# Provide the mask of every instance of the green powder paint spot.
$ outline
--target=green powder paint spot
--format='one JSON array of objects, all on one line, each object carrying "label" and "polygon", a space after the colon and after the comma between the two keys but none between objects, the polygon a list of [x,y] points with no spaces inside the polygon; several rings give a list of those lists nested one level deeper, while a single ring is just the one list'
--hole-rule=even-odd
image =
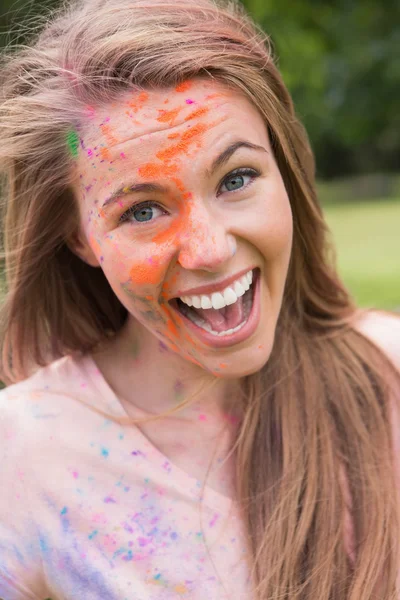
[{"label": "green powder paint spot", "polygon": [[131,346],[131,352],[133,360],[137,360],[138,359],[140,354],[140,350],[139,341],[136,339],[134,339]]},{"label": "green powder paint spot", "polygon": [[79,140],[79,136],[75,130],[70,130],[67,134],[67,144],[70,152],[73,157],[76,158],[78,157]]}]

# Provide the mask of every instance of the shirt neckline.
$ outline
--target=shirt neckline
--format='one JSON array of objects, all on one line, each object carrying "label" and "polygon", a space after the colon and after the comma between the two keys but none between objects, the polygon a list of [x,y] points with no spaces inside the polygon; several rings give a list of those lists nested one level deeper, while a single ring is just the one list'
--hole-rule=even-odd
[{"label": "shirt neckline", "polygon": [[[213,509],[226,514],[237,510],[237,502],[231,498],[211,488],[206,483],[203,487],[202,495],[200,494],[201,486],[199,480],[189,474],[174,463],[154,445],[138,427],[135,427],[135,432],[140,439],[142,444],[150,449],[152,456],[157,456],[158,460],[153,462],[153,466],[160,471],[162,470],[161,466],[166,460],[170,465],[176,475],[175,484],[187,495],[193,497],[193,489],[199,490],[199,498],[208,506]],[[130,418],[123,405],[104,377],[94,358],[91,354],[86,354],[81,357],[81,363],[92,384],[107,402],[109,408],[118,416]]]}]

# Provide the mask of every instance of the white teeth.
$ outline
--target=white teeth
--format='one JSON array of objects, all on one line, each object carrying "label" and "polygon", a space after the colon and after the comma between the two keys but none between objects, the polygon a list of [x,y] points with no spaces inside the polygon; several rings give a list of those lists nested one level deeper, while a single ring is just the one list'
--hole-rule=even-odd
[{"label": "white teeth", "polygon": [[217,333],[213,331],[210,332],[214,335],[218,335],[216,336],[221,337],[234,333],[242,328],[246,323],[246,321],[244,321],[236,327],[235,328],[224,331]]},{"label": "white teeth", "polygon": [[224,307],[225,306],[225,302],[224,297],[221,293],[216,293],[212,294],[212,307],[215,309],[219,309]]},{"label": "white teeth", "polygon": [[[192,305],[196,308],[201,308],[201,301],[200,297],[196,296],[191,296],[193,297],[187,297],[192,301]],[[182,298],[181,299],[182,301]]]},{"label": "white teeth", "polygon": [[201,308],[203,309],[207,309],[212,308],[212,302],[210,298],[208,296],[202,295],[201,298]]},{"label": "white teeth", "polygon": [[242,284],[241,285],[240,281],[238,281],[234,283],[234,290],[238,298],[245,294],[245,290],[246,291]]},{"label": "white teeth", "polygon": [[210,295],[192,296],[183,296],[179,299],[185,304],[194,308],[211,309],[209,308],[219,309],[235,303],[239,297],[243,296],[250,286],[253,280],[253,271],[251,270],[247,273],[221,292],[216,292]]},{"label": "white teeth", "polygon": [[193,304],[191,297],[187,296],[183,297],[181,297],[181,300],[190,307],[194,305]]},{"label": "white teeth", "polygon": [[223,292],[223,296],[225,300],[225,303],[227,306],[235,303],[238,299],[237,295],[235,293],[231,287],[229,287]]},{"label": "white teeth", "polygon": [[246,292],[249,289],[250,285],[250,284],[246,275],[244,275],[240,280],[240,282],[243,286]]}]

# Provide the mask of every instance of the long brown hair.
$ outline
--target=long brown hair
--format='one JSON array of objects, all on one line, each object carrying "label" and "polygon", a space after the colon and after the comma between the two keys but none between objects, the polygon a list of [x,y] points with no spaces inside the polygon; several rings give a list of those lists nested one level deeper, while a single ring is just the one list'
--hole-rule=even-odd
[{"label": "long brown hair", "polygon": [[[328,232],[315,194],[313,157],[306,137],[275,64],[268,39],[235,3],[214,3],[209,0],[81,0],[56,13],[32,44],[5,57],[2,78],[0,154],[4,174],[4,253],[6,264],[7,294],[1,310],[2,376],[8,383],[27,377],[33,365],[43,365],[59,356],[89,350],[121,329],[127,313],[112,291],[101,269],[91,268],[72,253],[67,244],[79,224],[77,204],[71,189],[72,156],[66,139],[79,126],[87,104],[108,103],[124,90],[173,86],[191,77],[211,77],[244,93],[263,115],[290,199],[294,222],[293,250],[272,353],[263,370],[242,380],[245,410],[237,443],[237,492],[247,533],[250,567],[257,600],[339,600],[395,599],[400,535],[390,414],[392,382],[398,383],[398,373],[376,346],[355,329],[357,310],[336,273]],[[354,530],[352,553],[346,550],[344,539],[346,519],[350,514]]]}]

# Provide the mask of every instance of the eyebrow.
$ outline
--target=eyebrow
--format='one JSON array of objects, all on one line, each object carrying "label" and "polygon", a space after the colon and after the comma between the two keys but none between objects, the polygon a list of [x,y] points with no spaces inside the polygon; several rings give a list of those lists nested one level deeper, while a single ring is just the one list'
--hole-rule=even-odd
[{"label": "eyebrow", "polygon": [[211,165],[210,169],[206,171],[207,174],[210,178],[215,172],[215,171],[225,164],[236,151],[240,148],[247,148],[252,150],[261,151],[268,153],[267,149],[262,146],[257,145],[243,140],[239,140],[231,144],[215,158]]},{"label": "eyebrow", "polygon": [[[240,148],[245,148],[258,151],[262,151],[268,153],[267,149],[261,146],[246,141],[240,140],[231,144],[214,159],[209,169],[205,170],[208,177],[212,177],[216,170],[228,162],[231,156]],[[134,193],[144,192],[149,193],[159,192],[166,193],[168,189],[164,186],[153,182],[149,182],[145,183],[139,183],[121,187],[110,195],[105,201],[102,206],[103,209],[122,196]]]},{"label": "eyebrow", "polygon": [[168,190],[166,187],[159,184],[148,182],[150,183],[140,183],[127,186],[125,185],[120,188],[111,194],[105,201],[101,207],[104,208],[115,201],[122,196],[127,195],[133,193],[145,192],[149,193],[160,192],[164,193]]}]

